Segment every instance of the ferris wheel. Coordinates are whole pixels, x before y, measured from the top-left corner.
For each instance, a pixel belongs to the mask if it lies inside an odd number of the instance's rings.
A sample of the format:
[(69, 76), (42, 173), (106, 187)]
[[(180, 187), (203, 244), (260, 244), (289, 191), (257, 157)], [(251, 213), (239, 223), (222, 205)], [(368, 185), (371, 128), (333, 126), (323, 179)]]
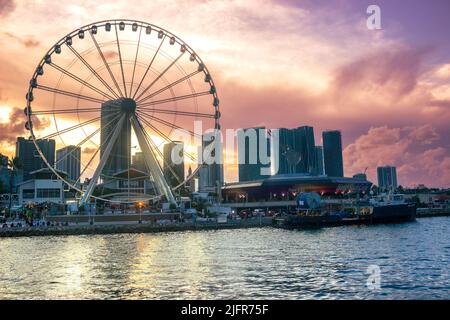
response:
[[(200, 124), (202, 129), (220, 129), (219, 101), (213, 79), (204, 63), (189, 45), (167, 30), (146, 22), (123, 19), (101, 21), (84, 26), (66, 35), (50, 48), (39, 63), (31, 79), (26, 97), (27, 105), (24, 111), (27, 118), (26, 126), (40, 156), (56, 176), (81, 194), (80, 206), (94, 199), (122, 203), (134, 202), (138, 199), (164, 198), (170, 202), (175, 202), (174, 192), (185, 185), (199, 171), (198, 151), (202, 146), (202, 134), (195, 128)], [(40, 141), (55, 139), (56, 148), (65, 152), (57, 153), (56, 160), (44, 150)], [(78, 167), (69, 173), (58, 169), (67, 160), (75, 162)], [(176, 163), (167, 159), (166, 146), (169, 151), (178, 152), (180, 160)]]

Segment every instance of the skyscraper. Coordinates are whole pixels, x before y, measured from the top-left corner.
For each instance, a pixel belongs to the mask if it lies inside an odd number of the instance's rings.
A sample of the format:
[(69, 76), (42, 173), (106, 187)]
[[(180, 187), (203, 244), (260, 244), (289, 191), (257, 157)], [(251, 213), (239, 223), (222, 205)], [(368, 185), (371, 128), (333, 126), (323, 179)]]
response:
[(147, 172), (146, 165), (144, 160), (144, 156), (143, 152), (136, 152), (132, 157), (132, 167), (138, 170), (143, 172)]
[(390, 166), (385, 166), (383, 167), (378, 167), (377, 170), (378, 185), (381, 189), (386, 190), (392, 190), (397, 188), (397, 180), (396, 167)]
[[(21, 168), (18, 181), (25, 181), (31, 179), (30, 172), (43, 168), (47, 167), (43, 160), (39, 154), (32, 139), (26, 139), (22, 137), (18, 137), (16, 143), (16, 156), (19, 160), (20, 165), (21, 163)], [(40, 149), (49, 163), (50, 166), (54, 166), (55, 160), (55, 140), (49, 139), (44, 140), (38, 140), (37, 143)]]
[(76, 146), (70, 145), (56, 151), (56, 161), (55, 168), (66, 173), (68, 178), (75, 181), (79, 178), (81, 165), (80, 163), (81, 157), (81, 148)]
[(326, 175), (332, 177), (344, 177), (343, 168), (342, 145), (341, 136), (341, 132), (337, 130), (333, 130), (331, 131), (324, 131), (322, 134), (323, 143), (324, 165)]
[(323, 175), (325, 174), (324, 167), (323, 146), (317, 146), (315, 147), (316, 161), (317, 167), (316, 174), (319, 175)]
[[(316, 174), (317, 170), (317, 166), (314, 134), (313, 127), (307, 126), (302, 126), (297, 128), (291, 129), (282, 128), (278, 129), (279, 139), (279, 145), (278, 149), (279, 157), (279, 167), (278, 174), (288, 174), (303, 173)], [(274, 150), (275, 153), (278, 150)]]
[(182, 141), (172, 141), (172, 142), (165, 144), (163, 148), (163, 173), (166, 180), (170, 187), (174, 187), (180, 184), (185, 180), (184, 162), (184, 145)]
[[(266, 135), (266, 131), (264, 127), (259, 127), (257, 128), (247, 128), (238, 133), (238, 151), (239, 161), (238, 165), (239, 175), (239, 181), (248, 181), (262, 179), (269, 176), (270, 174), (265, 175), (260, 172), (264, 168), (268, 168), (270, 171), (270, 164), (264, 163), (263, 159), (261, 159), (261, 154), (264, 154), (268, 157), (270, 157), (270, 141)], [(265, 144), (265, 148), (262, 148), (262, 144)]]
[(317, 170), (314, 133), (313, 127), (307, 126), (303, 126), (293, 129), (294, 139), (294, 149), (300, 153), (300, 160), (296, 167), (295, 173), (305, 173), (316, 174)]
[(116, 125), (122, 110), (120, 105), (115, 101), (107, 101), (101, 105), (101, 143), (100, 156), (101, 158), (107, 146), (107, 145), (113, 134), (113, 130), (120, 130), (120, 134), (115, 142), (110, 154), (102, 171), (102, 174), (110, 176), (120, 171), (128, 169), (131, 155), (131, 126), (129, 121), (125, 121), (122, 126), (122, 128), (116, 128)]
[[(220, 189), (224, 182), (223, 173), (223, 168), (222, 141), (215, 141), (220, 138), (220, 134), (215, 132), (204, 133), (202, 140), (202, 146), (201, 150), (202, 154), (199, 155), (199, 159), (203, 159), (200, 165), (199, 174), (199, 191), (213, 191), (219, 194), (221, 190)], [(211, 152), (208, 152), (209, 147), (211, 147)]]

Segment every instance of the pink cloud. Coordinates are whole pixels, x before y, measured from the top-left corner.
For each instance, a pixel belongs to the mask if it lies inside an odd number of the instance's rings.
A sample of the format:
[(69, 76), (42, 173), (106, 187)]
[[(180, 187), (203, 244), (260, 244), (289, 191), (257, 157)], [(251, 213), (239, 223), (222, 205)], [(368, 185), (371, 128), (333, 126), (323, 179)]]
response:
[(386, 165), (393, 165), (397, 167), (399, 184), (410, 186), (420, 183), (424, 183), (430, 186), (450, 187), (450, 154), (449, 150), (442, 147), (431, 147), (424, 150), (419, 146), (428, 145), (441, 139), (430, 125), (416, 127), (390, 128), (386, 126), (382, 127), (372, 128), (365, 134), (360, 136), (355, 142), (348, 145), (344, 151), (344, 160), (345, 170), (348, 175), (363, 171), (368, 167), (368, 175), (370, 179), (376, 183), (376, 167)]

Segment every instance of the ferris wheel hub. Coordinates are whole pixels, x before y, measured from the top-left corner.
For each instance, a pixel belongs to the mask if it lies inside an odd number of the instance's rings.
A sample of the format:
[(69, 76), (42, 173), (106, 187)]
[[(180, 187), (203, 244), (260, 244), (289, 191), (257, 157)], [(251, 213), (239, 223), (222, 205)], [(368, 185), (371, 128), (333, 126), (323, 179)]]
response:
[(114, 101), (121, 109), (123, 113), (131, 114), (135, 113), (136, 107), (136, 103), (134, 99), (128, 98), (121, 98), (119, 99)]

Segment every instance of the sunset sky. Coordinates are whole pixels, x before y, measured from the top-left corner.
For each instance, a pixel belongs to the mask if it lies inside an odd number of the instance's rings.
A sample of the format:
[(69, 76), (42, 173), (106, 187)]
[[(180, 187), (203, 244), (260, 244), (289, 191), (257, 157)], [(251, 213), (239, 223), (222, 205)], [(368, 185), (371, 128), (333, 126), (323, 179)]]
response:
[[(314, 126), (317, 145), (321, 144), (321, 132), (326, 129), (341, 129), (343, 135), (345, 175), (350, 176), (368, 167), (369, 178), (376, 183), (376, 167), (382, 165), (396, 165), (399, 183), (407, 187), (423, 183), (429, 186), (450, 187), (450, 0), (411, 1), (395, 0), (376, 1), (370, 0), (303, 1), (275, 0), (208, 1), (202, 0), (88, 1), (0, 0), (0, 115), (0, 152), (13, 155), (15, 138), (27, 134), (23, 127), (25, 119), (22, 112), (29, 80), (38, 62), (49, 48), (64, 35), (81, 26), (99, 20), (118, 18), (137, 19), (158, 25), (172, 32), (188, 43), (203, 59), (214, 78), (221, 103), (222, 128), (238, 128), (264, 125), (268, 128)], [(381, 7), (381, 30), (369, 30), (366, 26), (366, 9), (372, 3)], [(225, 175), (228, 182), (237, 179), (236, 166), (229, 165)]]

